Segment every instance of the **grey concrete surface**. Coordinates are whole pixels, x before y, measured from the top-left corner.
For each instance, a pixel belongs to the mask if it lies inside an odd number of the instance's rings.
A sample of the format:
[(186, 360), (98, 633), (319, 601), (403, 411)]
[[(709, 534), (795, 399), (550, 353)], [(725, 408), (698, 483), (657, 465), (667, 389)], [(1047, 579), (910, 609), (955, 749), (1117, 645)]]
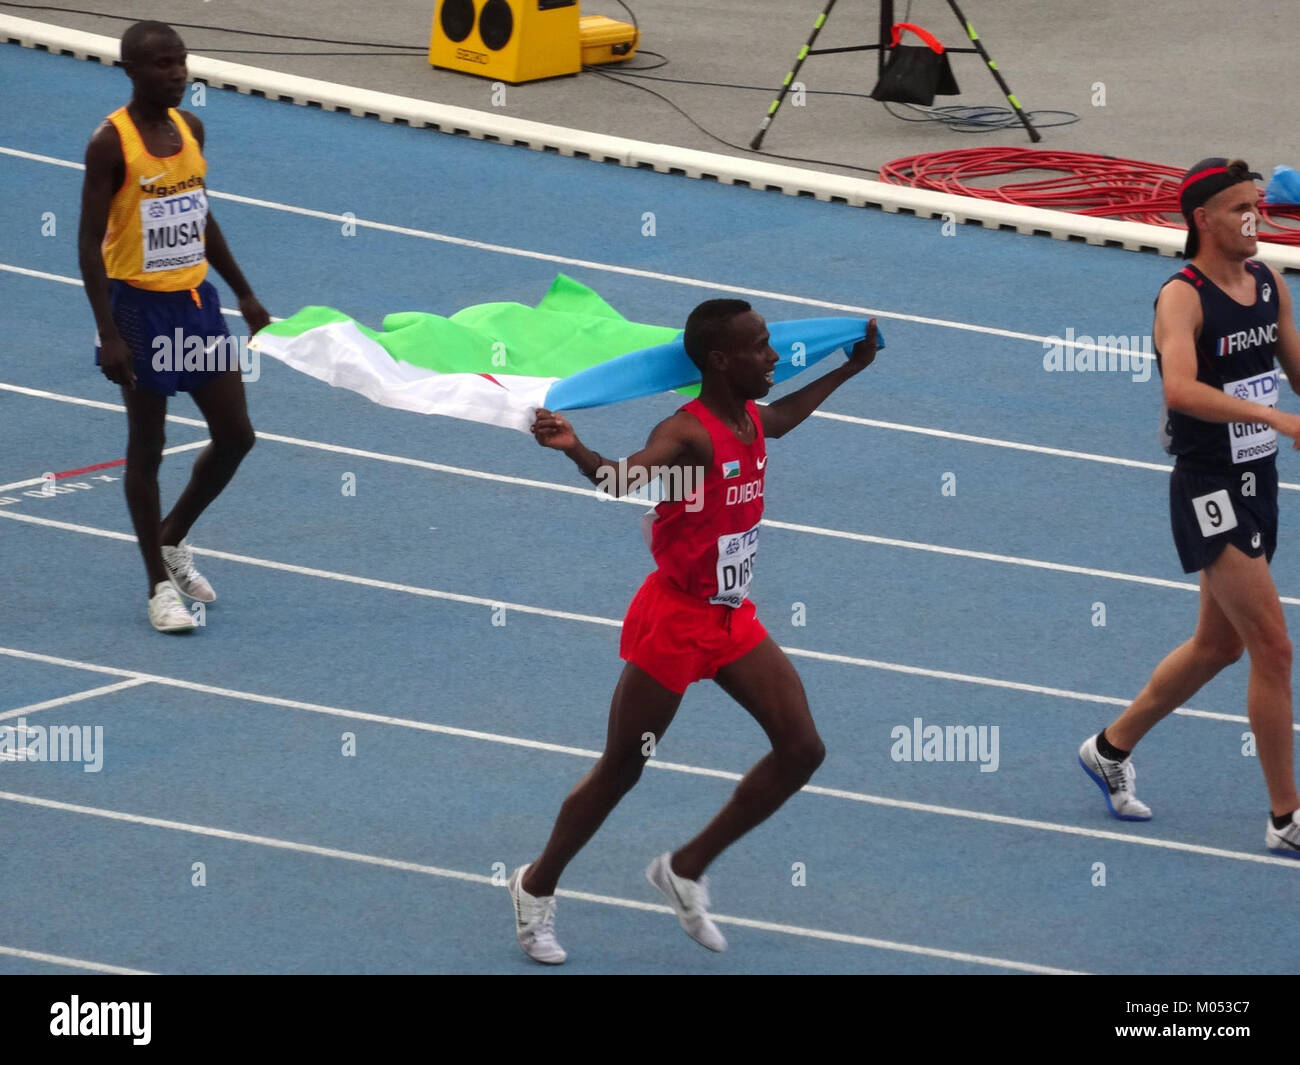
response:
[[(1182, 166), (1209, 154), (1241, 155), (1267, 176), (1276, 163), (1300, 166), (1297, 108), (1290, 96), (1300, 76), (1300, 0), (963, 0), (963, 8), (1025, 107), (1076, 111), (1081, 122), (1045, 131), (1040, 147), (1097, 152)], [(350, 50), (309, 43), (308, 36), (428, 47), (433, 0), (258, 2), (251, 0), (64, 0), (65, 5), (108, 14), (287, 34), (299, 40), (279, 41), (201, 29), (182, 29), (189, 50), (267, 68), (455, 105), (492, 111), (490, 81), (431, 68), (420, 51), (406, 56), (286, 56), (214, 49)], [(764, 87), (750, 90), (641, 81), (674, 101), (704, 127), (735, 145), (747, 145), (824, 0), (629, 0), (642, 28), (642, 46), (669, 58), (657, 76)], [(973, 135), (899, 121), (870, 99), (809, 95), (806, 107), (784, 107), (763, 147), (770, 152), (867, 167), (917, 152), (995, 144), (1030, 145), (1021, 128)], [(639, 89), (586, 73), (574, 77), (507, 87), (505, 112), (517, 117), (728, 154), (747, 154), (712, 141), (664, 102)], [(810, 89), (868, 93), (875, 81), (875, 57), (865, 54), (810, 58), (800, 77)], [(879, 10), (874, 0), (840, 0), (817, 44), (821, 48), (873, 41)], [(955, 56), (952, 63), (963, 94), (937, 103), (1001, 104), (998, 87), (976, 56)], [(35, 10), (0, 3), (3, 13), (119, 36), (127, 22), (101, 15)], [(954, 47), (967, 42), (944, 0), (913, 0), (911, 17)], [(584, 0), (583, 13), (626, 18), (615, 0)], [(1093, 106), (1096, 83), (1104, 84), (1105, 106)], [(907, 0), (897, 0), (900, 20)]]

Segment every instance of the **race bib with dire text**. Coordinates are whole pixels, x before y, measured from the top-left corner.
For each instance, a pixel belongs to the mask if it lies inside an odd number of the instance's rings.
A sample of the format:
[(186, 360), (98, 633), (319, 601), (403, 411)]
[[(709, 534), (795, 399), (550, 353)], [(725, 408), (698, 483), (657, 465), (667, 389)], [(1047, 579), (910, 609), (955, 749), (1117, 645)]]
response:
[(718, 539), (717, 583), (718, 589), (716, 594), (709, 599), (710, 603), (739, 608), (746, 597), (752, 579), (754, 562), (757, 550), (759, 528), (757, 524), (745, 532), (723, 536)]

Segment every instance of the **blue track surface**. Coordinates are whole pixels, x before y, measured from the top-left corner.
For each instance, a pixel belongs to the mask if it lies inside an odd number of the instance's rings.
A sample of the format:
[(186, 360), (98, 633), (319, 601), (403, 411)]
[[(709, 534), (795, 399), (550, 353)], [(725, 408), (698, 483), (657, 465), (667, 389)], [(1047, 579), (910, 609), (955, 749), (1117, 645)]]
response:
[[(683, 936), (642, 875), (648, 859), (694, 835), (734, 783), (685, 768), (741, 773), (765, 751), (760, 729), (712, 685), (691, 690), (650, 771), (571, 867), (561, 887), (602, 899), (561, 899), (558, 928), (573, 972), (996, 972), (1030, 966), (1118, 973), (1285, 972), (1296, 966), (1289, 914), (1300, 870), (1263, 851), (1266, 798), (1256, 759), (1243, 756), (1246, 665), (1236, 665), (1195, 697), (1193, 707), (1229, 717), (1172, 716), (1141, 746), (1141, 793), (1157, 816), (1143, 826), (1116, 822), (1074, 758), (1079, 742), (1109, 720), (1195, 622), (1195, 590), (1134, 579), (1184, 583), (1169, 536), (1164, 472), (1096, 458), (1157, 462), (1158, 383), (1121, 373), (1045, 373), (1043, 335), (1147, 334), (1155, 290), (1176, 267), (1169, 259), (964, 227), (946, 237), (937, 223), (573, 160), (209, 90), (205, 110), (212, 189), (267, 203), (213, 201), (232, 248), (271, 314), (332, 304), (371, 324), (396, 309), (444, 312), (493, 299), (536, 302), (558, 269), (592, 286), (631, 319), (677, 325), (700, 299), (746, 287), (769, 319), (879, 311), (890, 344), (873, 368), (831, 397), (826, 411), (920, 430), (816, 417), (773, 447), (767, 501), (768, 527), (754, 597), (771, 632), (794, 656), (830, 754), (812, 784), (711, 869), (716, 911), (766, 925), (725, 928), (732, 950), (711, 956)], [(104, 726), (104, 766), (0, 762), (0, 894), (25, 901), (0, 948), (161, 972), (534, 972), (515, 944), (506, 893), (490, 879), (538, 853), (561, 801), (603, 740), (608, 698), (618, 674), (617, 623), (649, 566), (635, 506), (508, 480), (581, 487), (570, 463), (518, 433), (382, 409), (269, 362), (247, 392), (261, 441), (191, 537), (220, 596), (197, 635), (165, 639), (147, 627), (141, 567), (114, 466), (75, 479), (82, 487), (47, 498), (30, 488), (1, 491), (0, 553), (11, 562), (0, 617), (0, 713), (147, 675), (139, 684), (31, 713), (30, 723)], [(0, 378), (1, 484), (119, 459), (126, 443), (121, 412), (68, 401), (120, 402), (90, 361), (92, 318), (75, 278), (79, 170), (0, 153), (0, 282), (7, 356)], [(128, 94), (121, 71), (5, 46), (0, 52), (0, 147), (77, 163), (92, 128)], [(923, 723), (999, 727), (999, 765), (893, 761), (891, 729)], [(675, 401), (660, 397), (574, 416), (583, 438), (606, 454), (630, 453)], [(1281, 491), (1283, 542), (1273, 568), (1282, 595), (1298, 594), (1294, 487)], [(192, 451), (163, 463), (165, 506), (185, 483)], [(63, 965), (0, 953), (0, 972), (57, 972)], [(287, 206), (406, 228), (397, 233), (286, 211)], [(202, 425), (170, 424), (168, 446), (204, 440)], [(1071, 457), (997, 445), (996, 440), (1080, 452)], [(57, 235), (41, 237), (42, 213), (53, 211)], [(205, 863), (206, 887), (191, 886), (193, 862)]]

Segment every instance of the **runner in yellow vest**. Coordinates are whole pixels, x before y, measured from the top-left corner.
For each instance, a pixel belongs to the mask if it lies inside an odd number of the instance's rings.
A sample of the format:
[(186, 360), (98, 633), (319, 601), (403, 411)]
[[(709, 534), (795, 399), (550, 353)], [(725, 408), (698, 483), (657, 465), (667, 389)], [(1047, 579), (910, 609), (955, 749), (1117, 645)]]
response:
[[(131, 25), (120, 42), (122, 64), (134, 87), (130, 103), (111, 114), (92, 136), (86, 153), (79, 241), (80, 267), (97, 326), (96, 362), (109, 380), (120, 386), (129, 418), (125, 494), (148, 575), (150, 623), (161, 632), (189, 631), (197, 624), (177, 592), (206, 603), (216, 599), (211, 586), (196, 569), (186, 537), (197, 518), (224, 488), (256, 439), (247, 412), (237, 348), (226, 327), (215, 287), (205, 279), (209, 260), (234, 291), (250, 337), (271, 321), (240, 271), (208, 207), (203, 125), (195, 115), (177, 110), (187, 86), (186, 49), (178, 34), (164, 23), (148, 21)], [(162, 456), (167, 396), (187, 390), (207, 421), (211, 440), (197, 458), (188, 484), (167, 517), (161, 517), (157, 475)]]

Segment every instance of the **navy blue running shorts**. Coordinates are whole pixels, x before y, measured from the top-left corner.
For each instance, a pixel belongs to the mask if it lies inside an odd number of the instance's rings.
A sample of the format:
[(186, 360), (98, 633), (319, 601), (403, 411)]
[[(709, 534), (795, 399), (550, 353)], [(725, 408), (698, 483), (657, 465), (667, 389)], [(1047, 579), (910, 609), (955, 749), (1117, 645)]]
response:
[(1170, 479), (1170, 506), (1173, 537), (1185, 573), (1198, 572), (1213, 563), (1229, 542), (1249, 557), (1265, 556), (1270, 563), (1276, 548), (1278, 523), (1278, 477), (1275, 463), (1268, 462), (1236, 470), (1207, 470), (1176, 465)]
[[(172, 292), (157, 292), (141, 289), (117, 279), (110, 279), (110, 306), (120, 334), (133, 356), (138, 389), (169, 397), (178, 391), (195, 392), (229, 368), (239, 369), (238, 357), (222, 314), (217, 290), (208, 280), (195, 289)], [(95, 365), (100, 365), (100, 348), (96, 337)]]

